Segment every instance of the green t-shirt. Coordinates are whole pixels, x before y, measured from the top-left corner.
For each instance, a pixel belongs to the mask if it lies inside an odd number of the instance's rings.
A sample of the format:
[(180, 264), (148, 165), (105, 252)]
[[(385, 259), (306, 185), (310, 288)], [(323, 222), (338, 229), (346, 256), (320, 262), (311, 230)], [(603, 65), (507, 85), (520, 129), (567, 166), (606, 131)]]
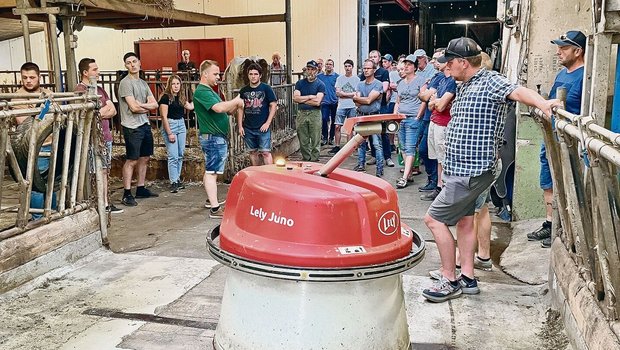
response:
[(197, 117), (199, 128), (201, 134), (211, 134), (228, 136), (229, 130), (229, 121), (227, 113), (217, 113), (212, 110), (212, 106), (222, 101), (216, 92), (211, 88), (203, 84), (199, 84), (195, 91), (193, 99), (195, 111)]

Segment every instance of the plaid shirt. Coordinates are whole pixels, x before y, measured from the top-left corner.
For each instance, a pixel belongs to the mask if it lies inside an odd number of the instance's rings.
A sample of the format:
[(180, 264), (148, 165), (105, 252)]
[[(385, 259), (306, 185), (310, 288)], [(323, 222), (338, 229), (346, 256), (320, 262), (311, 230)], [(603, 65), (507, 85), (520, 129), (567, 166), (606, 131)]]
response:
[(507, 78), (494, 71), (480, 69), (472, 78), (459, 86), (451, 108), (452, 118), (446, 129), (446, 156), (443, 166), (444, 171), (447, 175), (475, 177), (495, 168), (499, 153), (499, 149), (503, 142), (504, 125), (508, 107), (516, 102), (507, 99), (508, 95), (514, 91), (518, 86), (509, 82)]

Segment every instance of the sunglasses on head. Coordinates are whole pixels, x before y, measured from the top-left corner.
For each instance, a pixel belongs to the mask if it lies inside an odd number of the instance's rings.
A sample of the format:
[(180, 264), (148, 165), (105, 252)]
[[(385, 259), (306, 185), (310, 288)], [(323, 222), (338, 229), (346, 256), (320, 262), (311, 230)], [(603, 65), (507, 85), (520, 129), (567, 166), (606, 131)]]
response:
[(582, 46), (573, 40), (567, 37), (567, 34), (564, 34), (560, 36), (560, 40), (567, 42), (580, 48), (582, 48)]

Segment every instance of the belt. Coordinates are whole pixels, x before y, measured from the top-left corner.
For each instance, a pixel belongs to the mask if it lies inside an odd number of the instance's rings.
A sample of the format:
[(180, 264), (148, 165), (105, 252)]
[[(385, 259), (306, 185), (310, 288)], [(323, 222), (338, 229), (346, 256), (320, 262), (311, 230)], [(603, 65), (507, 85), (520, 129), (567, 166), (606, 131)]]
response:
[(377, 112), (372, 112), (366, 113), (362, 112), (358, 112), (358, 117), (359, 115), (363, 116), (374, 115), (378, 114), (378, 110)]

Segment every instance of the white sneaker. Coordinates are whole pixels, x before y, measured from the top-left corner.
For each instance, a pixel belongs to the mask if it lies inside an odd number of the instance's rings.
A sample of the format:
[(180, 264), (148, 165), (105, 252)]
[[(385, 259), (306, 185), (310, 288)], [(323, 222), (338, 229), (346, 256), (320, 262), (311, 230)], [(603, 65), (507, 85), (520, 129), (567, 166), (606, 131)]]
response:
[[(205, 208), (209, 208), (208, 209), (212, 208), (212, 207), (209, 200), (206, 200), (205, 204)], [(219, 202), (218, 206), (221, 206), (225, 204), (226, 202), (226, 200), (225, 200), (221, 202)]]
[[(441, 267), (440, 269), (432, 270), (428, 272), (429, 275), (431, 279), (438, 280), (443, 277)], [(457, 279), (460, 277), (461, 273), (460, 269), (457, 268), (455, 271)]]

